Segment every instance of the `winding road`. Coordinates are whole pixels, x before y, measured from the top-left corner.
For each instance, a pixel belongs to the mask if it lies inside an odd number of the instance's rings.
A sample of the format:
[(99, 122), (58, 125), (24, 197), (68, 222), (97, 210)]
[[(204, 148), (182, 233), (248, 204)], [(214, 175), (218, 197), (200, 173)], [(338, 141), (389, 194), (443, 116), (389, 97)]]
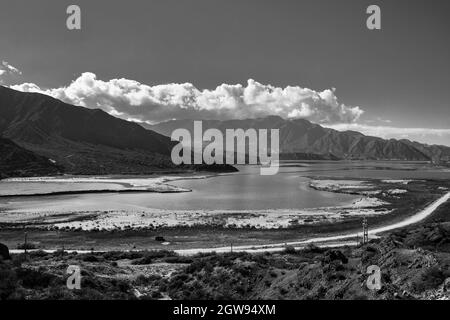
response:
[[(350, 234), (313, 238), (301, 241), (281, 243), (263, 245), (243, 246), (236, 246), (232, 248), (232, 252), (247, 252), (251, 253), (266, 252), (275, 252), (284, 250), (287, 246), (291, 246), (297, 249), (301, 249), (309, 244), (313, 243), (318, 246), (323, 247), (335, 247), (353, 245), (357, 245), (356, 239), (352, 241), (349, 239), (354, 239), (361, 236), (361, 232), (348, 233)], [(450, 199), (450, 191), (440, 198), (433, 202), (422, 210), (402, 221), (381, 227), (368, 230), (369, 236), (376, 237), (378, 234), (407, 226), (421, 221), (429, 216), (440, 206)], [(178, 254), (187, 256), (199, 253), (208, 253), (210, 252), (223, 253), (231, 251), (231, 246), (226, 247), (193, 249), (187, 249), (175, 250)]]
[[(323, 237), (318, 237), (300, 241), (280, 243), (261, 245), (233, 246), (232, 251), (237, 252), (259, 253), (264, 252), (279, 252), (285, 250), (286, 246), (290, 246), (299, 249), (305, 248), (309, 244), (313, 243), (319, 247), (329, 247), (352, 246), (357, 245), (357, 237), (361, 238), (361, 232), (354, 232), (348, 234)], [(381, 227), (368, 230), (369, 236), (375, 237), (379, 234), (396, 229), (417, 223), (423, 220), (429, 216), (440, 206), (450, 199), (450, 191), (444, 195), (427, 206), (427, 207), (413, 215), (401, 221)], [(231, 246), (225, 247), (198, 248), (190, 249), (184, 249), (174, 250), (177, 254), (184, 256), (191, 256), (200, 253), (209, 253), (213, 252), (220, 253), (226, 253), (231, 251)], [(67, 252), (76, 251), (79, 253), (88, 253), (92, 251), (78, 250), (66, 250)], [(11, 253), (22, 253), (24, 250), (10, 250)], [(56, 250), (42, 250), (46, 252), (53, 252)], [(102, 252), (100, 251), (93, 251), (95, 252)]]

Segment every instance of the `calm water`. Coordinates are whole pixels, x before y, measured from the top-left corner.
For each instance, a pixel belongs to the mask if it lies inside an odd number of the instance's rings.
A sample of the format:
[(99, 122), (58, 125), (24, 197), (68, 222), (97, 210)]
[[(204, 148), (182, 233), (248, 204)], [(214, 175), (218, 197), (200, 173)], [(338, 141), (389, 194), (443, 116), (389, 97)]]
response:
[[(51, 196), (27, 198), (12, 198), (0, 200), (0, 207), (59, 208), (68, 208), (75, 207), (79, 210), (84, 208), (88, 210), (93, 208), (106, 210), (126, 207), (139, 209), (143, 208), (193, 210), (213, 210), (217, 209), (230, 210), (284, 209), (307, 208), (347, 204), (358, 198), (354, 196), (313, 190), (308, 187), (309, 181), (307, 177), (314, 176), (393, 179), (450, 179), (450, 170), (434, 168), (424, 163), (386, 162), (282, 162), (278, 175), (270, 176), (259, 176), (259, 168), (255, 166), (241, 166), (238, 173), (204, 179), (175, 181), (170, 184), (194, 190), (187, 193), (160, 194), (154, 193), (120, 193), (90, 194), (63, 196)], [(24, 183), (22, 188), (31, 188), (37, 186)], [(71, 185), (67, 184), (61, 187), (66, 191)], [(8, 187), (3, 184), (3, 188)]]
[(338, 204), (349, 203), (356, 198), (350, 195), (334, 194), (327, 192), (319, 192), (308, 187), (309, 179), (301, 176), (297, 168), (283, 168), (279, 174), (272, 176), (260, 176), (258, 167), (244, 166), (239, 168), (240, 173), (197, 180), (185, 180), (173, 182), (170, 184), (193, 190), (193, 192), (167, 195), (156, 194), (147, 196), (138, 194), (132, 195), (127, 195), (127, 199), (132, 199), (142, 205), (158, 208), (179, 209), (206, 209), (210, 210), (219, 209), (239, 209), (243, 210), (311, 208), (321, 206), (332, 206)]

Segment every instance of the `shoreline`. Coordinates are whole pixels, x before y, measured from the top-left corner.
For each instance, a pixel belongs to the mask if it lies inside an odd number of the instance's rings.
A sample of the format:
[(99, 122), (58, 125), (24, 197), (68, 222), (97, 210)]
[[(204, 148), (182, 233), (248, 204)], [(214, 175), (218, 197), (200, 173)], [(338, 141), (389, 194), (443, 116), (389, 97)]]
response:
[[(335, 193), (346, 193), (351, 192), (359, 197), (345, 206), (319, 207), (303, 209), (243, 210), (181, 210), (134, 208), (121, 205), (114, 210), (79, 208), (47, 208), (42, 210), (34, 207), (4, 210), (0, 220), (3, 231), (0, 235), (13, 246), (21, 241), (21, 233), (27, 228), (36, 246), (49, 249), (62, 247), (84, 249), (94, 247), (100, 250), (125, 250), (138, 247), (143, 250), (173, 250), (182, 252), (194, 250), (231, 250), (227, 243), (233, 243), (234, 250), (259, 251), (282, 251), (286, 245), (303, 246), (311, 242), (326, 242), (326, 245), (342, 245), (343, 240), (352, 240), (359, 235), (358, 228), (362, 216), (367, 216), (374, 231), (369, 232), (373, 236), (380, 232), (402, 227), (421, 220), (428, 216), (427, 211), (432, 204), (446, 196), (444, 190), (449, 190), (449, 185), (436, 180), (366, 179), (308, 176), (310, 189)], [(96, 178), (71, 178), (78, 181), (108, 182), (123, 183), (131, 187), (153, 186), (176, 180), (206, 179), (218, 175), (181, 176), (118, 179), (114, 177)], [(162, 245), (152, 240), (157, 236), (163, 236), (169, 240), (169, 245)], [(147, 192), (146, 190), (115, 190), (112, 192)], [(43, 178), (51, 183), (56, 179)], [(123, 240), (124, 245), (120, 245), (119, 238)], [(42, 182), (42, 178), (32, 178)], [(100, 189), (95, 193), (103, 193)], [(158, 223), (154, 224), (155, 216)]]
[(200, 172), (188, 176), (170, 175), (163, 175), (148, 177), (132, 176), (74, 176), (58, 177), (54, 176), (44, 177), (25, 177), (9, 178), (1, 180), (0, 183), (62, 183), (85, 184), (111, 184), (123, 187), (123, 189), (106, 188), (104, 189), (96, 189), (53, 191), (38, 193), (28, 193), (0, 194), (0, 198), (31, 197), (37, 197), (66, 195), (89, 194), (114, 193), (128, 193), (132, 192), (153, 193), (173, 193), (192, 192), (192, 189), (183, 188), (171, 185), (170, 182), (177, 181), (203, 179), (219, 176), (221, 174), (203, 174)]
[[(355, 246), (359, 244), (354, 240), (361, 238), (361, 232), (353, 232), (345, 234), (330, 236), (318, 237), (296, 241), (257, 245), (245, 245), (235, 246), (202, 248), (180, 249), (170, 250), (181, 256), (191, 256), (203, 253), (218, 253), (241, 252), (251, 253), (278, 252), (285, 250), (288, 246), (298, 250), (303, 249), (309, 245), (313, 244), (318, 247), (327, 248), (350, 246)], [(411, 225), (423, 221), (442, 205), (450, 200), (450, 192), (448, 192), (438, 199), (427, 205), (424, 209), (405, 219), (399, 222), (393, 223), (385, 226), (369, 229), (369, 236), (376, 238), (378, 234), (384, 233), (390, 231)], [(71, 249), (63, 251), (67, 252), (88, 253), (98, 253), (118, 250), (81, 250)], [(58, 251), (58, 249), (32, 249), (27, 252), (42, 251), (49, 253), (53, 253)], [(24, 253), (24, 249), (13, 249), (9, 251), (14, 254)], [(151, 249), (151, 251), (167, 251), (167, 248), (160, 248), (158, 249)], [(139, 251), (137, 250), (119, 250), (124, 252)]]
[(0, 195), (0, 198), (25, 198), (36, 197), (57, 196), (70, 195), (91, 194), (96, 194), (119, 193), (177, 193), (192, 192), (192, 190), (165, 190), (133, 189), (125, 189), (121, 190), (107, 189), (100, 189), (98, 190), (93, 190), (61, 191), (46, 193), (21, 194), (7, 195)]
[[(404, 215), (404, 206), (409, 204), (411, 197), (415, 197), (418, 191), (422, 192), (428, 189), (435, 191), (436, 185), (407, 185), (413, 180), (406, 181), (400, 180), (387, 181), (371, 179), (367, 180), (318, 179), (310, 177), (306, 177), (309, 181), (308, 186), (312, 189), (323, 192), (349, 194), (357, 196), (347, 203), (338, 204), (331, 206), (322, 206), (302, 208), (240, 210), (236, 209), (169, 209), (153, 208), (145, 206), (117, 205), (110, 208), (100, 207), (93, 205), (86, 207), (74, 205), (70, 207), (60, 208), (47, 207), (41, 208), (28, 207), (5, 207), (0, 222), (5, 225), (19, 226), (29, 224), (29, 226), (48, 230), (77, 231), (117, 231), (129, 229), (140, 230), (158, 230), (170, 228), (203, 227), (245, 230), (254, 228), (260, 230), (281, 230), (294, 229), (300, 226), (315, 226), (320, 227), (328, 223), (342, 223), (363, 217), (373, 218), (380, 217), (377, 222), (388, 219), (392, 222), (392, 214)], [(159, 187), (163, 183), (171, 181), (189, 179), (205, 179), (212, 176), (190, 176), (188, 177), (160, 177), (156, 179), (113, 179), (109, 178), (97, 179), (74, 178), (75, 181), (83, 182), (90, 181), (105, 181), (126, 184), (134, 188), (131, 190), (115, 190), (114, 192), (131, 192), (140, 193), (143, 186)], [(413, 204), (417, 207), (426, 203), (434, 197), (429, 196)], [(173, 189), (164, 189), (158, 193), (175, 193)], [(405, 188), (409, 189), (396, 189), (399, 182)], [(46, 178), (37, 181), (61, 181)], [(414, 206), (409, 209), (415, 211)], [(102, 193), (99, 189), (96, 193)], [(61, 194), (67, 194), (64, 190)]]
[(267, 230), (285, 230), (292, 229), (298, 226), (317, 226), (322, 224), (342, 222), (362, 216), (374, 217), (387, 215), (392, 213), (393, 209), (384, 208), (390, 204), (373, 197), (361, 196), (346, 204), (328, 207), (319, 207), (296, 209), (224, 210), (181, 210), (146, 208), (142, 207), (130, 209), (126, 207), (107, 210), (102, 210), (98, 208), (89, 210), (74, 209), (58, 210), (33, 210), (25, 208), (5, 210), (0, 218), (0, 224), (15, 226), (26, 225), (45, 230), (58, 230), (62, 231), (77, 230), (84, 232), (104, 231), (109, 232), (131, 229), (138, 231), (149, 229), (194, 228), (234, 229), (244, 231), (248, 229)]

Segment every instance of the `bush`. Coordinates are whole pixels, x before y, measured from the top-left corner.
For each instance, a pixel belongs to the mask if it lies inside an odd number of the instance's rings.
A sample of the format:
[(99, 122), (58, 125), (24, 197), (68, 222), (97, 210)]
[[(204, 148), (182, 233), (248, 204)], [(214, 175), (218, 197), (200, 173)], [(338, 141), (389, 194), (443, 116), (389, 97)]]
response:
[(313, 243), (309, 243), (305, 248), (304, 251), (308, 253), (322, 253), (326, 250), (324, 249), (319, 247)]
[(43, 268), (39, 268), (39, 270), (35, 270), (22, 268), (18, 268), (16, 272), (17, 272), (17, 276), (21, 282), (24, 287), (33, 289), (38, 288), (44, 288), (49, 287), (51, 283), (56, 277), (53, 275), (45, 272)]
[(137, 285), (141, 285), (145, 286), (149, 284), (151, 282), (149, 278), (149, 277), (146, 276), (141, 274), (142, 275), (137, 276), (134, 282)]
[(42, 250), (39, 250), (31, 252), (29, 254), (30, 257), (37, 258), (41, 258), (49, 256), (49, 253), (46, 252)]
[(36, 245), (32, 243), (22, 243), (17, 245), (17, 249), (22, 250), (26, 250), (24, 249), (31, 250), (36, 249)]
[(0, 300), (4, 300), (9, 298), (15, 291), (17, 287), (17, 276), (16, 274), (9, 263), (2, 263), (4, 264), (0, 264)]
[(422, 292), (426, 290), (433, 289), (437, 287), (444, 282), (445, 276), (443, 272), (439, 269), (440, 268), (436, 266), (427, 269), (423, 271), (420, 275), (417, 280), (412, 282), (413, 289), (417, 292)]
[(289, 292), (288, 291), (286, 288), (282, 287), (280, 287), (279, 290), (280, 294), (284, 296), (285, 295)]
[(174, 256), (176, 257), (167, 257), (162, 261), (165, 261), (167, 263), (172, 263), (189, 264), (193, 262), (193, 261), (191, 258), (179, 256)]
[(98, 262), (100, 259), (96, 256), (92, 254), (89, 254), (85, 256), (82, 259), (83, 261), (88, 262)]
[(115, 261), (125, 259), (134, 260), (142, 258), (153, 258), (155, 259), (169, 257), (174, 257), (178, 255), (175, 252), (166, 250), (155, 250), (151, 251), (127, 251), (129, 252), (112, 251), (103, 253), (103, 259), (110, 261)]
[(133, 265), (147, 265), (152, 263), (153, 262), (153, 258), (149, 256), (144, 257), (139, 259), (137, 259), (133, 261), (132, 262)]
[(107, 252), (103, 253), (103, 258), (106, 260), (110, 261), (114, 261), (126, 259), (132, 260), (136, 259), (141, 258), (144, 256), (144, 252), (132, 251), (126, 252), (128, 251), (123, 252), (119, 251), (109, 251), (111, 252)]
[(284, 253), (289, 254), (294, 254), (296, 253), (296, 249), (292, 246), (288, 246), (284, 249)]
[(158, 299), (163, 297), (160, 291), (154, 291), (151, 293), (151, 297), (154, 299)]
[(370, 246), (365, 247), (363, 252), (362, 254), (361, 261), (364, 265), (367, 264), (376, 264), (378, 263), (378, 259), (379, 253), (378, 249), (374, 247), (369, 245)]
[(325, 262), (339, 261), (345, 264), (348, 262), (348, 258), (339, 250), (329, 250), (325, 252)]

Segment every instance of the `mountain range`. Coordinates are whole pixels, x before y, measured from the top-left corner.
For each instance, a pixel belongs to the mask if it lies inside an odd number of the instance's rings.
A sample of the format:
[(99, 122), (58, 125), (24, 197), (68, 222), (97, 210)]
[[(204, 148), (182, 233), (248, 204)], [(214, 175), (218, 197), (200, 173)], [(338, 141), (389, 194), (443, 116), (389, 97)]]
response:
[[(70, 105), (46, 95), (35, 93), (24, 93), (0, 86), (0, 137), (5, 145), (12, 143), (18, 148), (13, 153), (17, 155), (22, 153), (24, 158), (28, 157), (30, 168), (43, 162), (52, 164), (48, 169), (47, 174), (55, 174), (55, 166), (61, 172), (73, 174), (142, 174), (167, 171), (198, 169), (194, 166), (175, 166), (172, 162), (170, 156), (171, 151), (176, 142), (171, 141), (168, 137), (146, 129), (135, 123), (116, 118), (99, 109), (91, 109)], [(214, 166), (213, 171), (222, 170), (227, 171), (232, 170), (227, 166), (220, 167)], [(0, 159), (5, 162), (5, 154), (0, 154)], [(3, 175), (12, 175), (4, 169)], [(35, 170), (37, 175), (46, 171)], [(200, 166), (201, 171), (209, 168)], [(13, 162), (16, 158), (10, 158), (9, 162)], [(33, 170), (28, 170), (29, 174), (33, 174)]]
[[(7, 176), (50, 175), (63, 173), (96, 175), (107, 174), (148, 174), (158, 172), (172, 172), (190, 170), (219, 171), (236, 171), (233, 167), (225, 165), (189, 165), (175, 166), (170, 159), (171, 150), (176, 143), (169, 138), (173, 130), (180, 128), (193, 129), (193, 120), (173, 120), (153, 125), (139, 124), (114, 117), (99, 109), (92, 109), (68, 104), (49, 96), (37, 93), (24, 93), (0, 86), (0, 179)], [(320, 126), (303, 119), (287, 120), (277, 116), (270, 116), (265, 118), (221, 121), (217, 120), (203, 120), (203, 129), (216, 128), (223, 132), (227, 129), (280, 129), (280, 159), (318, 159), (407, 160), (430, 161), (437, 162), (450, 160), (450, 147), (424, 144), (407, 140), (384, 139), (376, 137), (367, 136), (355, 131), (338, 131)]]
[[(203, 131), (212, 128), (217, 128), (224, 134), (226, 129), (279, 129), (281, 159), (310, 159), (314, 160), (323, 159), (337, 160), (341, 159), (358, 160), (395, 160), (428, 161), (438, 162), (450, 160), (450, 147), (424, 144), (403, 139), (399, 140), (393, 139), (383, 139), (378, 137), (368, 136), (355, 131), (339, 131), (321, 126), (302, 119), (295, 119), (287, 120), (277, 116), (269, 116), (264, 118), (252, 119), (219, 121), (219, 120), (202, 120)], [(173, 120), (153, 125), (144, 124), (145, 127), (167, 136), (171, 135), (172, 131), (178, 128), (184, 128), (192, 132), (194, 120)]]

